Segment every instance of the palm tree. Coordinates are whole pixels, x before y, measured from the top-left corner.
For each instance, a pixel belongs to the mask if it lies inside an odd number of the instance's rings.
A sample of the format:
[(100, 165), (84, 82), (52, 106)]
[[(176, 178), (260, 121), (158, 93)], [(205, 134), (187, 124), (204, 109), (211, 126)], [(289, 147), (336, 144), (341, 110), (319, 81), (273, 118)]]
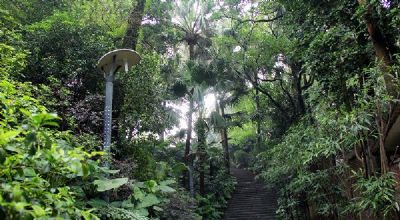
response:
[(204, 116), (204, 94), (205, 89), (197, 86), (194, 91), (193, 97), (194, 99), (198, 104), (198, 110), (199, 116), (195, 124), (195, 129), (197, 136), (198, 141), (197, 142), (197, 150), (196, 155), (199, 159), (199, 184), (200, 194), (203, 195), (205, 194), (205, 172), (206, 150), (207, 143), (206, 136), (208, 126)]
[[(193, 61), (199, 55), (204, 55), (205, 44), (209, 44), (209, 37), (212, 36), (212, 29), (210, 23), (207, 18), (210, 15), (212, 7), (212, 1), (196, 0), (180, 0), (174, 2), (175, 6), (175, 10), (173, 11), (172, 20), (175, 28), (183, 33), (183, 37), (181, 40), (186, 43), (189, 48), (189, 60)], [(196, 48), (195, 46), (201, 46)]]
[(242, 89), (238, 89), (237, 84), (230, 80), (226, 80), (219, 79), (217, 84), (214, 87), (215, 92), (216, 96), (216, 105), (215, 107), (216, 111), (212, 113), (211, 118), (211, 122), (215, 129), (219, 131), (222, 145), (224, 153), (224, 160), (225, 170), (228, 175), (230, 174), (230, 156), (228, 138), (228, 127), (236, 124), (231, 122), (226, 118), (231, 118), (236, 113), (230, 114), (225, 113), (226, 106), (238, 99), (238, 97), (243, 95), (247, 92)]
[[(182, 32), (184, 37), (181, 40), (186, 43), (189, 48), (189, 62), (193, 62), (200, 55), (206, 54), (203, 47), (208, 41), (207, 39), (211, 33), (209, 24), (206, 17), (211, 11), (211, 2), (194, 0), (180, 0), (174, 2), (175, 5), (172, 17), (174, 26), (177, 30)], [(186, 95), (189, 101), (189, 109), (187, 123), (187, 134), (185, 144), (185, 153), (184, 155), (186, 163), (189, 168), (188, 176), (191, 195), (194, 195), (193, 187), (192, 164), (192, 160), (190, 156), (192, 132), (193, 116), (195, 104), (193, 99), (194, 87), (195, 82), (191, 82), (192, 86), (188, 89)], [(195, 47), (199, 45), (204, 45), (196, 48)]]

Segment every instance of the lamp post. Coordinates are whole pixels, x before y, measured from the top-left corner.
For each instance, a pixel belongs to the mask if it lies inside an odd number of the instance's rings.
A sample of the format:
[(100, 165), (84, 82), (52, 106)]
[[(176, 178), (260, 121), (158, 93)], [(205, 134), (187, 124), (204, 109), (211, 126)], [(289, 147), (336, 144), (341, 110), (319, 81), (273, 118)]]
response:
[[(106, 95), (105, 99), (104, 120), (104, 143), (103, 150), (109, 154), (110, 152), (111, 139), (112, 117), (112, 108), (113, 88), (113, 84), (116, 73), (123, 68), (126, 72), (134, 65), (138, 64), (141, 58), (134, 50), (128, 49), (116, 49), (118, 50), (111, 51), (102, 56), (99, 60), (97, 66), (103, 73), (106, 81)], [(109, 165), (107, 159), (104, 166), (108, 167)]]

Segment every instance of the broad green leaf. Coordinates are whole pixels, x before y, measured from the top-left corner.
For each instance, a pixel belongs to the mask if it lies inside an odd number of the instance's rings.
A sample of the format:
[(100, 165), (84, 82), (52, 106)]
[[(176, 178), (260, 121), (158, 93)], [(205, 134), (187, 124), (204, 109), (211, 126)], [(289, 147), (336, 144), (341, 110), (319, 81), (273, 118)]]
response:
[(103, 172), (111, 174), (115, 174), (119, 172), (121, 170), (112, 170), (106, 167), (100, 167), (100, 168)]
[(87, 203), (93, 207), (95, 208), (99, 208), (107, 206), (109, 204), (104, 200), (97, 199), (93, 199), (87, 202)]
[(105, 180), (96, 180), (93, 182), (97, 187), (97, 191), (101, 192), (113, 189), (118, 188), (123, 185), (127, 183), (128, 182), (128, 178), (115, 178), (117, 179)]
[(30, 112), (27, 110), (23, 108), (18, 109), (21, 111), (21, 114), (22, 112), (25, 116), (30, 117), (32, 115), (31, 112)]
[(127, 209), (132, 209), (134, 208), (134, 204), (129, 200), (124, 200), (123, 202), (122, 200), (121, 207)]
[(176, 181), (172, 179), (168, 179), (168, 180), (161, 181), (160, 184), (161, 185), (168, 185), (176, 183)]
[(81, 210), (80, 213), (84, 219), (85, 220), (100, 220), (100, 218), (99, 218), (95, 215), (90, 212), (94, 211), (94, 209), (92, 209), (90, 210), (85, 211)]
[(25, 209), (25, 207), (29, 205), (28, 203), (24, 202), (17, 202), (13, 204), (15, 205), (14, 206), (17, 211), (21, 211)]
[(154, 206), (153, 209), (160, 212), (164, 211), (164, 209), (162, 209), (162, 208), (158, 206)]
[(43, 122), (42, 124), (43, 126), (47, 125), (48, 126), (59, 127), (59, 124), (57, 122), (51, 121), (46, 121), (48, 122)]
[(144, 208), (140, 208), (142, 209), (137, 209), (136, 212), (138, 215), (143, 216), (148, 216), (149, 214), (148, 210)]
[(42, 126), (47, 124), (48, 125), (54, 125), (53, 121), (60, 118), (56, 115), (58, 114), (46, 113), (41, 113), (39, 114), (34, 114), (32, 117), (32, 119), (33, 125), (38, 126)]
[(19, 130), (12, 130), (10, 131), (4, 132), (0, 131), (0, 145), (2, 145), (6, 144), (12, 139), (16, 137), (20, 134), (21, 131)]
[(153, 180), (148, 180), (150, 181), (147, 181), (144, 183), (148, 190), (152, 192), (155, 192), (157, 186), (157, 182)]
[(135, 186), (134, 185), (133, 191), (133, 195), (135, 199), (140, 201), (143, 200), (144, 196), (145, 196), (144, 194), (139, 187)]
[(32, 208), (34, 212), (35, 217), (39, 217), (47, 215), (46, 214), (45, 210), (41, 207), (36, 205), (32, 205)]
[(34, 169), (30, 168), (24, 168), (23, 171), (25, 177), (31, 177), (36, 176), (36, 173)]
[(176, 191), (176, 190), (166, 185), (160, 185), (159, 188), (161, 191), (162, 192), (167, 193), (171, 193)]
[(153, 194), (150, 194), (146, 195), (143, 199), (141, 203), (140, 202), (136, 208), (145, 208), (150, 207), (154, 205), (159, 204), (161, 202), (157, 197), (157, 196)]

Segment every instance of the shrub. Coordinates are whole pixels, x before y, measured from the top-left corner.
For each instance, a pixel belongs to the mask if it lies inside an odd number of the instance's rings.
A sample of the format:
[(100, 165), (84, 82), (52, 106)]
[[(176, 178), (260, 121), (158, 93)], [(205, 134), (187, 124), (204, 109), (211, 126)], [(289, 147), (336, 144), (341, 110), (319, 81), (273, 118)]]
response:
[(197, 208), (197, 203), (194, 199), (189, 197), (184, 191), (177, 191), (179, 192), (173, 194), (169, 197), (167, 202), (166, 202), (161, 206), (163, 210), (160, 215), (161, 219), (165, 219), (170, 220), (168, 219), (185, 220), (189, 220), (202, 219), (195, 212)]
[(79, 218), (90, 219), (97, 218), (90, 211), (79, 205), (77, 195), (83, 195), (82, 186), (89, 184), (90, 176), (95, 177), (99, 172), (98, 162), (92, 159), (98, 155), (102, 155), (102, 152), (87, 153), (83, 147), (73, 141), (73, 136), (67, 132), (59, 132), (57, 128), (58, 115), (47, 113), (45, 107), (40, 105), (39, 101), (31, 97), (31, 85), (4, 80), (0, 84), (0, 208), (0, 219), (13, 219), (59, 217), (66, 219), (75, 219)]

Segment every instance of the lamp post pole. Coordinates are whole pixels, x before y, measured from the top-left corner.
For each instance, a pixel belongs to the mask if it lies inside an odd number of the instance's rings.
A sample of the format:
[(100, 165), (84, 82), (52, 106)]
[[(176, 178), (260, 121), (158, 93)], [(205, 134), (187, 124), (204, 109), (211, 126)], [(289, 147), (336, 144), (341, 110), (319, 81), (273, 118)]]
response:
[[(113, 70), (107, 74), (105, 74), (106, 86), (105, 104), (104, 113), (104, 143), (103, 150), (108, 153), (110, 152), (111, 139), (112, 123), (112, 110), (113, 90), (113, 85), (115, 76)], [(109, 156), (105, 162), (106, 167), (110, 166), (109, 165), (108, 162)]]
[(104, 75), (106, 83), (106, 91), (104, 113), (104, 142), (103, 149), (107, 154), (107, 158), (104, 162), (105, 167), (109, 167), (110, 151), (111, 142), (112, 120), (112, 111), (113, 89), (113, 85), (116, 73), (123, 67), (124, 67), (125, 72), (128, 72), (129, 68), (139, 63), (141, 58), (134, 50), (126, 49), (119, 49), (107, 53), (100, 58), (97, 65)]

